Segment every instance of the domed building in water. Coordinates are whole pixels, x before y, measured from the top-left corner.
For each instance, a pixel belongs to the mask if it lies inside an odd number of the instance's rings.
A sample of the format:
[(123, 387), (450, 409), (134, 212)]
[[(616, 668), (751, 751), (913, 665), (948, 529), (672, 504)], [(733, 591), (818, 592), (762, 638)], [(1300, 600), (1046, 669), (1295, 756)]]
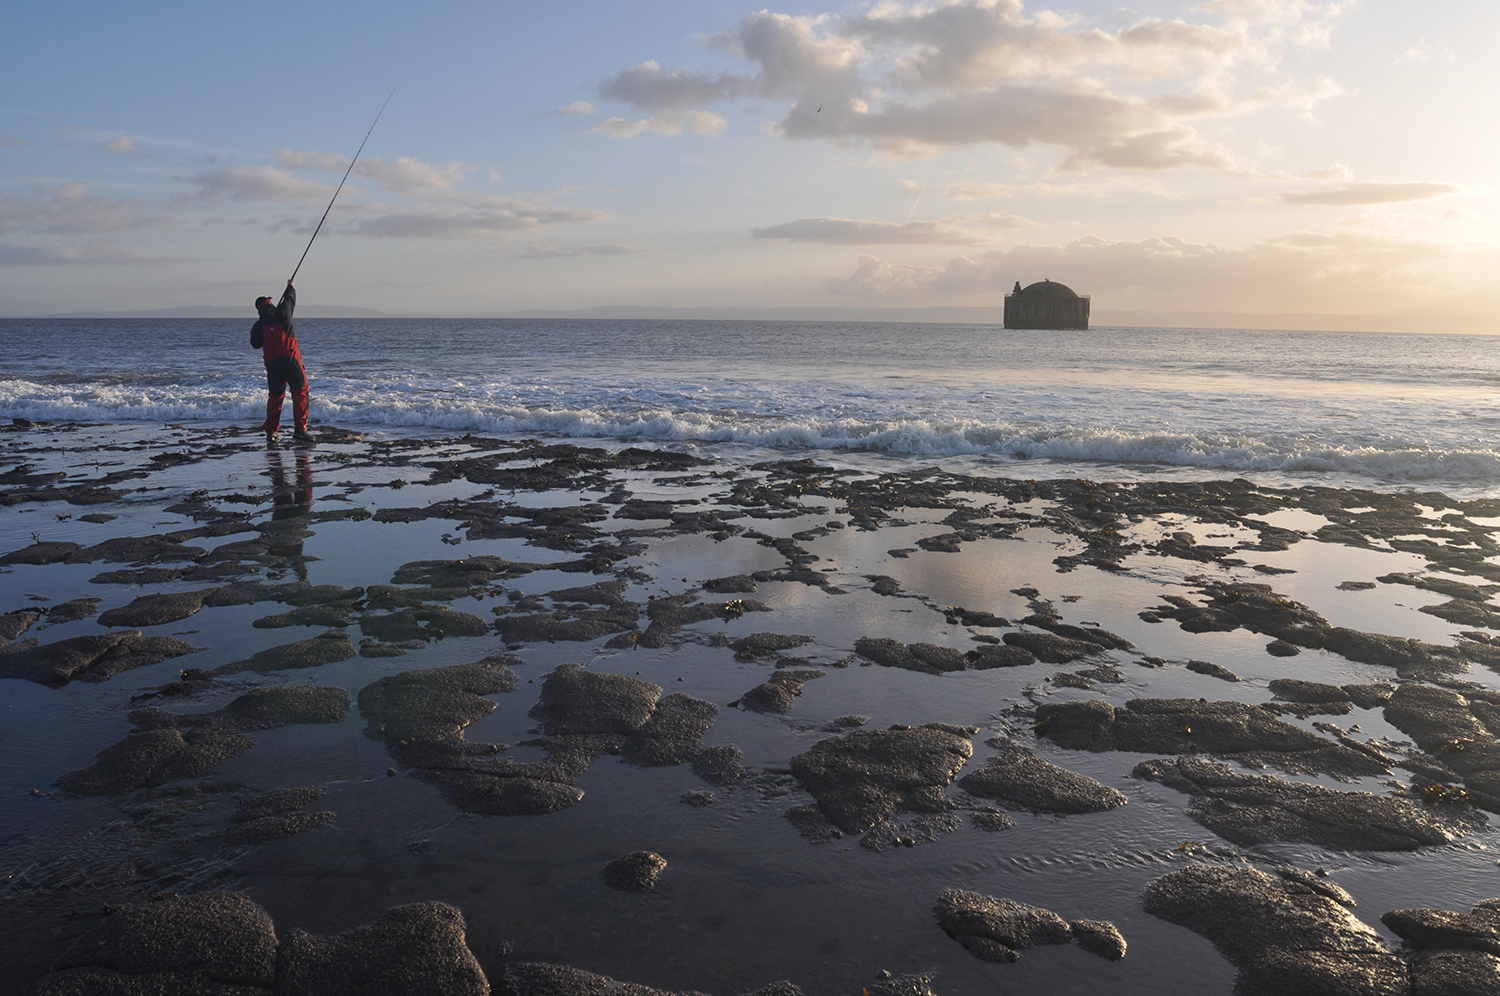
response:
[(1079, 295), (1065, 285), (1047, 280), (1023, 288), (1018, 280), (1012, 293), (1006, 295), (1004, 301), (1004, 328), (1009, 329), (1041, 329), (1052, 330), (1075, 329), (1085, 330), (1089, 328), (1090, 297)]

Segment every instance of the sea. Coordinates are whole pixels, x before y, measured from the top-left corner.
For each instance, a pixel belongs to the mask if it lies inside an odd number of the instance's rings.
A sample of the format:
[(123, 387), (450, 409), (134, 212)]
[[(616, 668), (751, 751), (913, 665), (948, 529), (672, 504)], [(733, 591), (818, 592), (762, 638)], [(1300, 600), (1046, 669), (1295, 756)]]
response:
[[(1500, 336), (1100, 327), (1084, 331), (1014, 331), (989, 325), (675, 320), (306, 319), (295, 323), (311, 383), (313, 423), (367, 431), (469, 433), (591, 442), (670, 445), (737, 458), (811, 457), (863, 464), (928, 462), (967, 472), (1034, 478), (1083, 476), (1107, 479), (1248, 477), (1267, 484), (1436, 489), (1458, 496), (1493, 495), (1500, 489)], [(249, 317), (241, 322), (219, 319), (1, 319), (0, 417), (58, 421), (259, 424), (265, 399), (261, 358), (248, 344)]]

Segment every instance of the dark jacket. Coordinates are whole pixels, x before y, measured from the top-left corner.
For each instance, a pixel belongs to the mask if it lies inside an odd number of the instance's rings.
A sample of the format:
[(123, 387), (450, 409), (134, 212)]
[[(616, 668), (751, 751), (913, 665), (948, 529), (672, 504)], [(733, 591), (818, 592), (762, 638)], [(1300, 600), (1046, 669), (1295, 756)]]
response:
[(251, 328), (250, 337), (252, 348), (261, 348), (266, 361), (288, 356), (295, 357), (301, 361), (293, 327), (292, 317), (296, 301), (295, 289), (288, 284), (279, 303), (274, 309), (268, 307)]

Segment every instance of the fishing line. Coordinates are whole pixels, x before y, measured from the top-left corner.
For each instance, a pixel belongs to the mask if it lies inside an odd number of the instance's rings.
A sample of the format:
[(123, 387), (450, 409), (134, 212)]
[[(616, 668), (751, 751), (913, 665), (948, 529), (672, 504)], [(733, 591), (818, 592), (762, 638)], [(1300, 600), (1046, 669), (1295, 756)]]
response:
[(357, 161), (375, 126), (394, 93), (394, 88), (382, 106), (349, 166), (316, 228), (289, 281), (294, 280), (297, 273), (313, 243), (345, 182), (352, 171), (353, 166)]

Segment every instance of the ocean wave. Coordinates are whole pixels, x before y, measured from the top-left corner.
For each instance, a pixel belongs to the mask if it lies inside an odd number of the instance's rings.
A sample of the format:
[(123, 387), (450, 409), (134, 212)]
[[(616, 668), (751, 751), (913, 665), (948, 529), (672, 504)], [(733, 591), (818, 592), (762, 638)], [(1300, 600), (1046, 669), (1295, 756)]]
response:
[[(930, 386), (730, 381), (706, 384), (664, 380), (609, 384), (586, 378), (518, 378), (496, 381), (408, 376), (377, 381), (327, 377), (314, 381), (314, 422), (380, 427), (606, 440), (737, 444), (781, 451), (820, 450), (876, 453), (917, 458), (967, 457), (1145, 467), (1178, 467), (1237, 473), (1313, 473), (1403, 483), (1500, 481), (1500, 451), (1460, 438), (1441, 440), (1421, 431), (1434, 421), (1426, 404), (1403, 414), (1389, 397), (1358, 403), (1308, 398), (1289, 408), (1285, 399), (1198, 397), (1182, 392), (1096, 392), (1061, 387), (1019, 394), (996, 389), (957, 392)], [(196, 421), (257, 425), (264, 415), (264, 386), (248, 377), (225, 375), (173, 380), (153, 377), (0, 379), (0, 415), (40, 421)], [(1319, 435), (1300, 427), (1322, 423)]]

